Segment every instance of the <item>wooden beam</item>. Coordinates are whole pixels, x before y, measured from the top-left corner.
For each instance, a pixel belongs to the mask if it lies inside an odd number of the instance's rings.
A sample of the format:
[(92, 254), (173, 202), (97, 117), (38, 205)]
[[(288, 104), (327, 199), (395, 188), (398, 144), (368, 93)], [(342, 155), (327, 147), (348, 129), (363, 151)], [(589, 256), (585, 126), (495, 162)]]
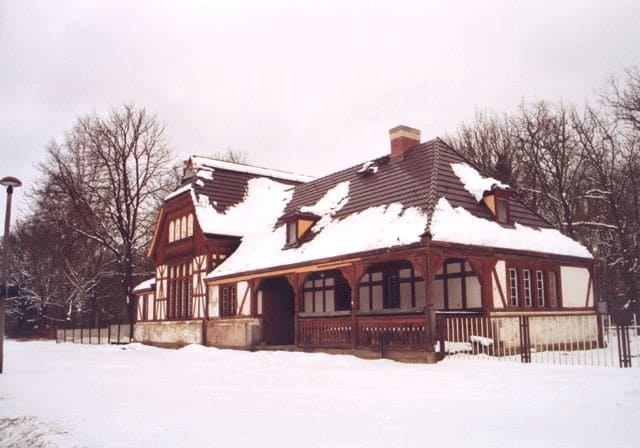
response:
[(242, 275), (234, 277), (226, 277), (222, 279), (206, 280), (207, 284), (212, 285), (216, 285), (244, 281), (252, 279), (261, 279), (271, 277), (285, 276), (286, 277), (291, 274), (297, 274), (315, 272), (324, 270), (337, 269), (348, 266), (352, 263), (361, 259), (355, 258), (353, 259), (336, 261), (334, 262), (297, 267), (298, 268), (285, 269)]
[(438, 255), (434, 255), (427, 253), (424, 257), (424, 270), (423, 276), (425, 283), (425, 315), (426, 349), (429, 352), (434, 351), (434, 345), (437, 338), (436, 329), (437, 323), (436, 319), (434, 290), (433, 290), (436, 270), (433, 269), (433, 265), (442, 264), (442, 260)]
[[(502, 289), (502, 286), (499, 280), (495, 266), (492, 270), (493, 277), (495, 281), (498, 288), (498, 291), (504, 308), (506, 309), (507, 307), (506, 299)], [(494, 309), (493, 305), (491, 308)]]

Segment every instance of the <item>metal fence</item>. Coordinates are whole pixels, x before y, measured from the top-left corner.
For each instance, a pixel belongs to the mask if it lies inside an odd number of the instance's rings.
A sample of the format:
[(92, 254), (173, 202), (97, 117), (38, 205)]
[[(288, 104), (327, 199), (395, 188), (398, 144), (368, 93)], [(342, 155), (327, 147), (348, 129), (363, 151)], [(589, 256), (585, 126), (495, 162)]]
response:
[(505, 362), (542, 363), (565, 365), (609, 366), (620, 367), (640, 367), (640, 340), (639, 315), (631, 313), (616, 313), (612, 314), (536, 315), (490, 317), (476, 316), (464, 317), (443, 315), (438, 317), (439, 351), (447, 355), (462, 358), (482, 358)]
[(132, 342), (131, 328), (131, 324), (115, 324), (101, 328), (81, 328), (69, 329), (65, 328), (56, 330), (56, 343), (68, 342), (86, 344), (126, 344)]

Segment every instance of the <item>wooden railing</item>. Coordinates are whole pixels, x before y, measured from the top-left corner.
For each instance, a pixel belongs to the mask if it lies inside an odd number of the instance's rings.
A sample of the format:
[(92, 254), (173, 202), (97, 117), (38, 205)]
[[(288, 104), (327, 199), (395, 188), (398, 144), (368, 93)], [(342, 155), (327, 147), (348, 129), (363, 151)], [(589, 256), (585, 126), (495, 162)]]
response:
[(425, 317), (423, 313), (416, 315), (382, 316), (358, 316), (357, 320), (358, 332), (358, 340), (360, 346), (378, 346), (383, 345), (389, 348), (424, 348), (426, 344), (426, 334)]
[[(299, 345), (307, 347), (354, 347), (355, 342), (357, 347), (378, 347), (383, 345), (389, 348), (401, 349), (424, 348), (426, 344), (426, 336), (425, 317), (423, 313), (383, 315), (357, 315), (355, 329), (350, 315), (337, 316), (333, 315), (321, 316), (299, 316), (298, 323)], [(357, 331), (357, 338), (353, 337), (353, 330)]]
[(351, 337), (352, 331), (351, 316), (338, 316), (322, 317), (308, 317), (300, 318), (298, 322), (299, 340), (300, 345), (307, 347), (343, 347), (351, 345)]

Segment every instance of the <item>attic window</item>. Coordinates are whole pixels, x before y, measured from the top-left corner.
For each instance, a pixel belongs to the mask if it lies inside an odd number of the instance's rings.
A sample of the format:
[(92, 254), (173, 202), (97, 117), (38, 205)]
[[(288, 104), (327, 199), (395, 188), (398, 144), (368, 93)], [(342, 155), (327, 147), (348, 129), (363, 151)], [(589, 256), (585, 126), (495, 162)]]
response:
[(497, 198), (496, 203), (496, 218), (499, 223), (509, 223), (509, 205), (507, 200), (502, 198)]
[(317, 221), (320, 218), (310, 213), (296, 213), (288, 217), (286, 224), (286, 243), (285, 247), (289, 247), (296, 246), (305, 241), (310, 234), (310, 230)]
[(286, 242), (287, 246), (296, 244), (298, 240), (297, 235), (297, 221), (298, 220), (287, 223), (286, 230)]
[(493, 214), (497, 222), (503, 224), (508, 224), (511, 222), (510, 215), (509, 191), (495, 189), (490, 192), (486, 192), (483, 197), (483, 201)]

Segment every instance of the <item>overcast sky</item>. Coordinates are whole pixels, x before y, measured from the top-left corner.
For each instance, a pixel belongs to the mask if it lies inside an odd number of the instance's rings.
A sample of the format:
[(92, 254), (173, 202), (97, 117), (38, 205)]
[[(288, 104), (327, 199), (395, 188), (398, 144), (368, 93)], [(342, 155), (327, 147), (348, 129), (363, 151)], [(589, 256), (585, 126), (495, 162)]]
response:
[[(157, 114), (181, 159), (190, 154), (209, 154), (229, 148), (248, 152), (252, 164), (320, 176), (389, 152), (388, 129), (402, 123), (420, 129), (424, 140), (455, 131), (460, 122), (472, 118), (477, 108), (511, 112), (523, 99), (582, 103), (596, 100), (597, 91), (611, 74), (640, 63), (640, 1), (568, 1), (532, 2), (514, 1), (422, 2), (234, 1), (117, 2), (0, 0), (0, 177), (14, 175), (31, 185), (36, 175), (34, 165), (44, 160), (46, 145), (72, 127), (78, 115), (104, 112), (129, 102)], [(19, 213), (26, 214), (28, 188), (20, 188), (14, 196)], [(5, 193), (0, 194), (0, 210), (4, 213)]]

